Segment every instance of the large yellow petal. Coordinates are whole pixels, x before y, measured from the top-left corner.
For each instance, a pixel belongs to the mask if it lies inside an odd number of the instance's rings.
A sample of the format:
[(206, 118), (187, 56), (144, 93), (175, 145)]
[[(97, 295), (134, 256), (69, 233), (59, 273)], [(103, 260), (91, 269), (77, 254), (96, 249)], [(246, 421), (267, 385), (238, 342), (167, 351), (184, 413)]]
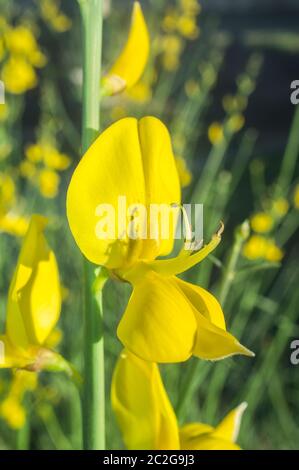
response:
[(221, 307), (219, 303), (215, 297), (210, 293), (206, 290), (198, 286), (184, 281), (180, 279), (177, 279), (177, 283), (183, 292), (192, 304), (201, 314), (212, 322), (216, 326), (224, 330), (226, 330), (224, 315)]
[(179, 289), (174, 278), (164, 278), (155, 273), (150, 273), (134, 286), (133, 292), (126, 310), (120, 322), (117, 333), (121, 341), (128, 349), (141, 358), (150, 361), (164, 363), (185, 361), (191, 356), (197, 332), (197, 325), (192, 307), (186, 298)]
[(226, 416), (215, 429), (214, 435), (216, 435), (221, 438), (234, 442), (237, 440), (239, 432), (241, 422), (243, 414), (247, 407), (247, 403), (243, 402)]
[[(72, 177), (67, 194), (67, 215), (72, 233), (81, 251), (91, 262), (111, 268), (117, 268), (125, 266), (136, 259), (143, 244), (135, 240), (129, 240), (126, 231), (126, 224), (124, 230), (118, 223), (118, 217), (121, 213), (121, 206), (119, 206), (119, 196), (126, 196), (126, 206), (141, 204), (145, 205), (145, 199), (144, 178), (141, 153), (138, 132), (138, 121), (133, 118), (126, 118), (117, 122), (104, 131), (87, 151), (81, 160)], [(101, 208), (105, 209), (105, 204), (114, 210), (115, 218), (115, 225), (112, 219), (114, 232), (107, 228), (107, 237), (101, 236), (98, 230), (98, 224), (105, 213), (100, 214)], [(121, 239), (117, 240), (119, 234)]]
[(150, 259), (159, 255), (167, 255), (172, 251), (177, 219), (180, 210), (179, 207), (181, 200), (181, 193), (179, 177), (172, 149), (171, 141), (169, 133), (166, 127), (159, 119), (152, 117), (144, 117), (139, 122), (138, 126), (145, 182), (146, 199), (148, 207), (151, 204), (148, 214), (148, 224), (150, 237), (156, 237), (157, 243), (153, 244), (150, 240), (146, 241), (141, 257), (144, 259)]
[(163, 385), (157, 364), (143, 361), (132, 354), (128, 351), (124, 350), (118, 361), (113, 375), (111, 392), (112, 406), (117, 418), (126, 446), (129, 450), (136, 450), (141, 449), (156, 450), (179, 449), (179, 441), (177, 421), (172, 407)]
[(138, 81), (140, 79), (148, 60), (149, 50), (149, 36), (147, 28), (140, 4), (136, 1), (134, 4), (130, 30), (128, 39), (121, 53), (109, 71), (103, 79), (103, 87), (107, 94), (114, 94), (126, 89), (133, 87)]
[(8, 297), (6, 333), (13, 345), (26, 349), (29, 344), (43, 344), (55, 326), (59, 318), (61, 305), (61, 292), (58, 269), (56, 259), (54, 253), (50, 249), (45, 238), (43, 231), (46, 224), (46, 219), (40, 216), (32, 216), (30, 224), (22, 246), (17, 265), (10, 287)]
[(226, 331), (226, 328), (223, 313), (220, 305), (213, 295), (199, 287), (175, 278), (175, 281), (181, 292), (190, 303), (193, 308), (194, 313), (197, 323), (197, 335), (193, 350), (193, 354), (203, 359), (212, 360), (219, 360), (237, 354), (241, 354), (249, 356), (255, 355), (245, 347), (239, 343), (237, 339), (232, 335)]

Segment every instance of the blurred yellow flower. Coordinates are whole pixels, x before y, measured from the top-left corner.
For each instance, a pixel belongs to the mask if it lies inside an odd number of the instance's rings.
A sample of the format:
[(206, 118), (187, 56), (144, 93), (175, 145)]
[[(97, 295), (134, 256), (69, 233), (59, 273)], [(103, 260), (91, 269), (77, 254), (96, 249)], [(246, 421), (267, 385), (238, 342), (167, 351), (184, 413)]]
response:
[(39, 189), (42, 195), (47, 198), (53, 198), (57, 196), (59, 187), (60, 179), (59, 175), (54, 171), (50, 169), (43, 169), (39, 172), (38, 179)]
[(0, 212), (1, 214), (1, 209), (6, 208), (12, 204), (15, 200), (16, 189), (15, 188), (15, 184), (11, 176), (5, 173), (1, 172), (0, 173)]
[(20, 175), (25, 178), (33, 180), (36, 175), (37, 171), (36, 166), (30, 161), (24, 160), (20, 163), (19, 167)]
[(132, 87), (138, 82), (142, 75), (148, 60), (150, 43), (149, 40), (149, 35), (141, 7), (138, 1), (134, 2), (130, 31), (127, 41), (122, 51), (115, 62), (102, 80), (102, 85), (104, 94), (111, 95), (121, 92)]
[(214, 122), (209, 126), (208, 133), (208, 137), (212, 145), (217, 145), (223, 142), (224, 138), (224, 134), (223, 127), (220, 123), (216, 122)]
[(12, 396), (8, 396), (0, 405), (0, 415), (7, 423), (9, 427), (15, 430), (21, 429), (25, 425), (26, 419), (26, 410), (22, 404), (20, 403), (19, 399)]
[(295, 189), (293, 199), (295, 208), (298, 209), (299, 209), (299, 185), (297, 185)]
[[(222, 229), (215, 234), (209, 244), (198, 251), (184, 248), (178, 257), (164, 260), (155, 258), (171, 253), (174, 243), (175, 223), (180, 209), (181, 195), (179, 177), (167, 128), (157, 118), (145, 117), (138, 121), (133, 118), (122, 119), (111, 126), (97, 138), (80, 161), (72, 177), (67, 194), (67, 215), (71, 231), (80, 249), (91, 262), (108, 268), (112, 275), (133, 284), (133, 292), (127, 308), (118, 327), (118, 335), (123, 344), (134, 353), (146, 360), (158, 362), (177, 362), (187, 360), (192, 354), (204, 359), (219, 359), (236, 354), (253, 355), (250, 351), (240, 344), (226, 329), (223, 312), (217, 300), (206, 290), (183, 281), (176, 276), (202, 261), (220, 242)], [(143, 236), (137, 229), (137, 236), (131, 237), (127, 230), (126, 222), (121, 236), (98, 232), (102, 222), (99, 210), (102, 204), (111, 206), (118, 221), (119, 215), (119, 196), (124, 196), (129, 207), (142, 206), (148, 210), (152, 203), (162, 205), (167, 211), (167, 237), (161, 221), (162, 216), (150, 227), (155, 230), (155, 237)], [(139, 217), (137, 228), (144, 227), (147, 217), (144, 212)], [(134, 224), (134, 217), (132, 213), (130, 225)]]
[(4, 81), (5, 85), (7, 91), (14, 94), (21, 94), (28, 90), (32, 89), (36, 86), (38, 81), (36, 73), (34, 69), (30, 63), (25, 59), (21, 57), (17, 56), (11, 56), (5, 63), (2, 70), (2, 80)]
[(197, 38), (199, 34), (199, 29), (197, 25), (197, 21), (196, 16), (184, 15), (178, 19), (177, 25), (177, 29), (180, 34), (185, 38), (193, 40)]
[(22, 402), (27, 391), (33, 391), (37, 386), (37, 375), (23, 370), (17, 370), (14, 374), (10, 389), (7, 396), (1, 404), (0, 402), (0, 415), (7, 423), (11, 428), (16, 430), (21, 428), (25, 425), (26, 417), (26, 410), (22, 403)]
[(237, 114), (233, 114), (228, 120), (227, 123), (227, 127), (230, 132), (235, 133), (239, 132), (244, 126), (245, 122), (245, 119), (243, 115), (239, 113), (235, 113)]
[(62, 33), (70, 29), (72, 25), (72, 21), (65, 14), (60, 11), (60, 2), (56, 0), (43, 0), (40, 2), (41, 14), (42, 16), (49, 25), (56, 31)]
[(12, 211), (11, 211), (2, 215), (0, 210), (0, 232), (8, 233), (12, 235), (19, 236), (24, 236), (28, 228), (29, 223), (28, 218), (17, 213)]
[(270, 240), (262, 236), (258, 235), (253, 235), (249, 239), (244, 246), (243, 251), (243, 255), (250, 260), (255, 260), (262, 259), (266, 260), (270, 262), (277, 262), (281, 261), (284, 255), (283, 251), (277, 246), (273, 240)]
[(184, 188), (190, 185), (190, 184), (192, 180), (192, 174), (188, 168), (186, 162), (183, 158), (179, 156), (175, 158), (177, 169), (180, 181), (181, 187)]
[(25, 155), (28, 160), (33, 163), (37, 163), (41, 161), (43, 156), (43, 149), (41, 145), (39, 144), (31, 144), (27, 146), (25, 150)]
[(250, 220), (250, 223), (253, 230), (258, 233), (266, 233), (272, 230), (272, 229), (274, 225), (274, 221), (273, 217), (269, 214), (265, 212), (259, 212), (252, 216)]
[(232, 411), (215, 427), (201, 423), (192, 423), (179, 427), (175, 414), (163, 384), (157, 364), (141, 360), (125, 349), (120, 355), (113, 374), (111, 393), (112, 406), (119, 424), (126, 447), (130, 450), (228, 450), (237, 450), (241, 448), (235, 443), (238, 437), (242, 415), (248, 404), (243, 403)]
[(273, 201), (272, 208), (276, 216), (277, 216), (280, 218), (284, 216), (285, 216), (289, 209), (289, 204), (288, 200), (282, 197)]

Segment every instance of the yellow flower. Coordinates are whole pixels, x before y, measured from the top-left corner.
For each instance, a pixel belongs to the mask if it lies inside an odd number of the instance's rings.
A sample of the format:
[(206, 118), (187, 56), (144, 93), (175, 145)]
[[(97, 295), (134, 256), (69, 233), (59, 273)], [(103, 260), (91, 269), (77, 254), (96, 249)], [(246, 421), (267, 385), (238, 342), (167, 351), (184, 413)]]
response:
[(238, 113), (233, 115), (228, 119), (227, 126), (228, 130), (233, 133), (237, 133), (238, 132), (243, 128), (245, 123), (245, 119), (243, 115)]
[(208, 130), (208, 137), (212, 145), (217, 145), (223, 142), (224, 136), (223, 127), (220, 123), (216, 122), (215, 122), (211, 124)]
[(295, 189), (293, 198), (294, 202), (294, 205), (296, 209), (299, 209), (299, 185), (297, 185)]
[(45, 348), (45, 344), (50, 334), (55, 327), (60, 316), (61, 300), (61, 295), (58, 268), (55, 256), (48, 245), (43, 232), (46, 224), (45, 218), (36, 215), (32, 218), (22, 246), (17, 265), (9, 289), (7, 307), (6, 330), (5, 335), (0, 337), (0, 339), (4, 345), (4, 360), (0, 363), (0, 367), (9, 368), (14, 367), (37, 371), (45, 367), (54, 368), (64, 362), (60, 356)]
[[(146, 117), (138, 121), (133, 118), (122, 119), (111, 126), (99, 136), (80, 161), (72, 177), (67, 194), (67, 216), (72, 233), (81, 251), (93, 263), (104, 266), (115, 276), (132, 284), (133, 292), (126, 311), (118, 327), (118, 335), (123, 344), (137, 355), (147, 360), (158, 362), (177, 362), (187, 360), (192, 354), (205, 359), (218, 359), (235, 354), (253, 355), (226, 331), (223, 313), (216, 299), (204, 289), (185, 282), (175, 277), (201, 261), (219, 244), (221, 231), (215, 234), (210, 243), (197, 252), (184, 248), (178, 257), (165, 260), (155, 260), (172, 252), (175, 230), (181, 199), (179, 178), (168, 132), (165, 126), (156, 118)], [(148, 214), (154, 204), (163, 209), (159, 217), (150, 223), (151, 233), (143, 233), (147, 226)], [(109, 207), (115, 217), (115, 226), (103, 217), (102, 209)], [(123, 197), (129, 208), (128, 217), (122, 218)]]
[(192, 423), (179, 427), (175, 414), (164, 387), (157, 364), (144, 361), (125, 350), (120, 356), (113, 374), (111, 393), (112, 406), (118, 421), (126, 447), (130, 450), (144, 449), (149, 450), (240, 450), (239, 446), (235, 443), (238, 435), (242, 414), (246, 407), (245, 402), (229, 413), (219, 425), (215, 427), (201, 423)]
[(37, 76), (35, 71), (31, 64), (25, 59), (21, 57), (15, 56), (11, 56), (6, 62), (3, 67), (2, 72), (2, 80), (4, 81), (5, 85), (7, 91), (13, 94), (21, 94), (30, 89), (34, 88), (37, 84)]
[(273, 201), (273, 205), (272, 206), (274, 213), (280, 218), (285, 216), (289, 209), (289, 203), (286, 198), (281, 197)]
[(109, 95), (118, 93), (135, 85), (141, 77), (145, 68), (148, 59), (149, 51), (149, 36), (147, 28), (139, 2), (135, 1), (134, 3), (130, 31), (127, 41), (122, 51), (117, 59), (106, 75), (102, 78), (102, 85), (105, 93)]
[(150, 101), (152, 97), (152, 92), (151, 88), (147, 83), (140, 81), (139, 82), (135, 84), (132, 88), (128, 89), (127, 94), (129, 98), (135, 101), (137, 101), (141, 103), (146, 103)]
[(187, 166), (186, 161), (181, 157), (176, 157), (175, 161), (176, 161), (177, 170), (179, 175), (180, 183), (182, 188), (189, 186), (192, 180), (192, 175), (190, 171)]
[(269, 232), (273, 228), (274, 222), (274, 221), (271, 215), (267, 213), (263, 212), (259, 212), (252, 216), (250, 220), (251, 226), (254, 231), (258, 233), (265, 233)]
[(37, 386), (37, 375), (23, 370), (18, 370), (14, 373), (11, 386), (8, 395), (0, 405), (0, 416), (5, 419), (8, 425), (13, 429), (20, 429), (24, 426), (26, 419), (26, 410), (22, 404), (22, 401), (27, 391), (33, 391)]
[(54, 30), (61, 33), (66, 31), (71, 28), (72, 22), (66, 15), (59, 10), (59, 2), (55, 0), (42, 0), (41, 5), (41, 12), (42, 16), (50, 25)]
[(38, 181), (40, 193), (46, 198), (54, 198), (57, 196), (59, 187), (60, 179), (59, 175), (54, 171), (50, 169), (42, 169), (39, 173), (39, 177)]
[(284, 254), (282, 250), (277, 246), (273, 240), (269, 240), (263, 236), (257, 235), (253, 235), (249, 239), (244, 246), (243, 251), (243, 255), (247, 258), (251, 260), (255, 260), (262, 259), (266, 260), (270, 262), (279, 262), (283, 258)]
[(195, 16), (183, 15), (178, 19), (177, 28), (181, 35), (186, 38), (189, 39), (193, 40), (197, 38), (199, 34), (199, 29), (197, 26), (197, 21)]
[(7, 397), (0, 405), (0, 415), (7, 423), (12, 429), (16, 430), (20, 429), (24, 426), (26, 419), (26, 411), (23, 405), (19, 401), (19, 400), (12, 396)]
[(271, 240), (267, 242), (264, 258), (268, 261), (271, 262), (280, 262), (282, 259), (284, 255), (284, 252), (276, 245), (274, 241)]
[(19, 168), (21, 176), (28, 179), (32, 179), (35, 177), (36, 173), (36, 166), (32, 163), (29, 161), (25, 160), (20, 163)]
[(44, 146), (43, 151), (43, 156), (44, 164), (49, 168), (60, 171), (66, 170), (70, 165), (71, 163), (71, 159), (65, 154), (61, 153), (51, 146)]
[(15, 184), (12, 178), (8, 174), (1, 172), (0, 173), (0, 212), (1, 214), (1, 209), (9, 207), (15, 200), (15, 195), (16, 191), (15, 188)]
[(41, 161), (43, 156), (43, 150), (41, 145), (39, 144), (31, 144), (27, 146), (25, 150), (25, 155), (28, 160), (33, 163), (37, 163)]
[(28, 228), (28, 219), (25, 217), (17, 213), (11, 211), (2, 215), (0, 213), (0, 232), (3, 232), (8, 233), (12, 235), (19, 236), (24, 236)]

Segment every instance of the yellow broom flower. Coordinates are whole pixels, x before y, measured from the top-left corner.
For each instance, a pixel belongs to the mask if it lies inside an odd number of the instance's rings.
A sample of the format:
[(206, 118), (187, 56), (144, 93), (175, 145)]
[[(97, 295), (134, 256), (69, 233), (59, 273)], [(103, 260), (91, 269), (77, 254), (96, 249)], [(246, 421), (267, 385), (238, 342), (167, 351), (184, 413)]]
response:
[(138, 1), (134, 2), (130, 31), (127, 41), (122, 51), (115, 62), (102, 80), (102, 85), (105, 94), (110, 95), (118, 93), (126, 89), (132, 88), (138, 81), (142, 75), (148, 59), (149, 51), (149, 35), (141, 7)]
[(4, 354), (0, 361), (0, 368), (22, 368), (33, 371), (38, 371), (45, 368), (53, 370), (64, 370), (71, 374), (70, 367), (63, 358), (46, 347), (48, 338), (59, 320), (61, 305), (61, 290), (58, 269), (55, 255), (48, 245), (43, 232), (46, 225), (46, 220), (43, 216), (33, 215), (28, 230), (24, 239), (16, 268), (9, 289), (7, 307), (6, 329), (5, 335), (0, 336), (0, 340)]
[[(177, 257), (164, 260), (155, 258), (171, 253), (173, 247), (175, 230), (174, 223), (177, 219), (177, 210), (181, 200), (179, 178), (168, 132), (162, 122), (153, 117), (145, 117), (139, 121), (133, 118), (125, 118), (112, 125), (99, 136), (80, 161), (72, 177), (67, 195), (67, 215), (71, 231), (81, 251), (94, 264), (105, 266), (113, 276), (132, 284), (133, 292), (127, 308), (118, 328), (118, 335), (123, 344), (136, 355), (153, 362), (177, 362), (186, 360), (193, 354), (204, 359), (220, 359), (235, 354), (253, 355), (250, 351), (241, 345), (226, 329), (222, 309), (213, 295), (201, 288), (180, 280), (176, 276), (202, 261), (220, 242), (221, 229), (214, 235), (210, 243), (198, 251), (183, 249)], [(148, 223), (148, 214), (154, 204), (164, 209), (159, 218), (150, 222), (150, 228), (154, 233), (153, 238), (144, 233), (144, 228)], [(126, 221), (122, 220), (120, 203), (124, 197), (130, 210)], [(112, 225), (102, 212), (103, 208), (115, 216)]]
[(113, 375), (111, 391), (112, 406), (119, 424), (126, 447), (130, 450), (144, 449), (149, 450), (240, 450), (239, 446), (235, 443), (237, 439), (242, 415), (246, 407), (245, 402), (232, 411), (215, 427), (201, 423), (192, 423), (179, 427), (175, 414), (164, 387), (157, 364), (141, 360), (129, 352), (124, 350), (119, 358)]

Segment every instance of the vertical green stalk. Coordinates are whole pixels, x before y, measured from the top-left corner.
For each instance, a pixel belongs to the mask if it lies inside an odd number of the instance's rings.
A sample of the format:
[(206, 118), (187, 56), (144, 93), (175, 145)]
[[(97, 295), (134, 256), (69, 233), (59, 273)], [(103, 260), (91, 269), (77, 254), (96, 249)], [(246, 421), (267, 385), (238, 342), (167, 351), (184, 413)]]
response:
[[(105, 449), (105, 388), (104, 353), (103, 324), (102, 291), (97, 293), (97, 299), (94, 295), (93, 285), (95, 276), (93, 267), (84, 260), (84, 279), (85, 283), (84, 294), (85, 299), (84, 312), (85, 327), (84, 336), (84, 364), (83, 411), (83, 441), (84, 449), (99, 450)], [(79, 0), (83, 23), (83, 43), (84, 49), (83, 72), (83, 105), (82, 136), (82, 149), (84, 153), (99, 133), (100, 125), (100, 88), (101, 66), (102, 34), (102, 0)]]

